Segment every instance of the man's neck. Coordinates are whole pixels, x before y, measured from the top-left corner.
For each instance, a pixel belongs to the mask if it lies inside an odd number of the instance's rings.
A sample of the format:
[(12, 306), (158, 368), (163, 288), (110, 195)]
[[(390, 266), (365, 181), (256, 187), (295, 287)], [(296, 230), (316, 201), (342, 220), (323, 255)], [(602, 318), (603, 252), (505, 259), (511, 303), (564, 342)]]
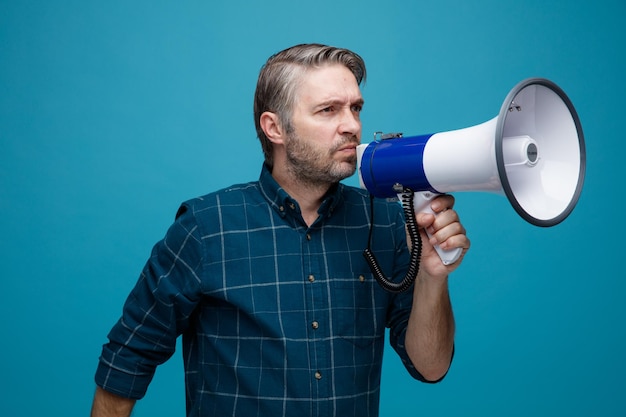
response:
[(312, 225), (318, 217), (318, 210), (321, 205), (326, 194), (333, 184), (322, 184), (309, 182), (295, 177), (291, 174), (277, 170), (273, 170), (272, 175), (279, 185), (294, 199), (298, 202), (303, 219), (308, 226)]

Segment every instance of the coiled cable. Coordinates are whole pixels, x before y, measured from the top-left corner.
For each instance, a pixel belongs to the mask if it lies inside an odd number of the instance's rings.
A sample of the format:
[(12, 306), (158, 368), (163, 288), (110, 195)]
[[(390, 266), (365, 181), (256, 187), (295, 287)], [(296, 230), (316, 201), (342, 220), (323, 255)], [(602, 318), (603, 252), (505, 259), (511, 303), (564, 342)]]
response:
[(411, 241), (412, 247), (410, 253), (409, 266), (404, 278), (399, 282), (394, 282), (386, 278), (376, 258), (371, 249), (372, 237), (374, 225), (374, 197), (370, 195), (370, 213), (371, 211), (370, 226), (367, 248), (362, 252), (377, 282), (386, 290), (393, 293), (397, 293), (405, 291), (412, 286), (417, 276), (419, 270), (422, 247), (422, 241), (415, 218), (413, 198), (415, 192), (408, 188), (404, 188), (401, 195), (402, 205), (405, 217), (407, 229)]

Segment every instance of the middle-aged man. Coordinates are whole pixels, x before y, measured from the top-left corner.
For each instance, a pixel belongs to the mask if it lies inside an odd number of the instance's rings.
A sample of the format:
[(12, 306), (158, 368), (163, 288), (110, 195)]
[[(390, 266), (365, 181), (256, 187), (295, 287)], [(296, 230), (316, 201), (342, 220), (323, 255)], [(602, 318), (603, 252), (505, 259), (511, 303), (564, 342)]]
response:
[[(385, 328), (390, 328), (390, 342), (414, 379), (433, 382), (445, 377), (453, 357), (455, 327), (448, 289), (448, 276), (461, 262), (445, 267), (432, 247), (435, 243), (446, 249), (470, 247), (450, 196), (441, 196), (431, 202), (435, 215), (416, 214), (423, 240), (421, 267), (412, 290), (397, 294), (387, 292), (377, 284), (362, 254), (368, 242), (370, 215), (374, 214), (371, 246), (383, 270), (397, 281), (406, 274), (409, 258), (403, 213), (398, 203), (375, 199), (372, 212), (368, 192), (339, 183), (355, 173), (356, 147), (361, 141), (361, 111), (364, 101), (359, 87), (367, 74), (361, 57), (349, 50), (316, 44), (297, 45), (271, 56), (261, 70), (255, 95), (254, 119), (266, 159), (258, 181), (237, 185), (183, 203), (164, 239), (157, 243), (102, 351), (96, 375), (97, 388), (91, 416), (129, 416), (136, 401), (144, 396), (156, 368), (174, 353), (177, 337), (182, 334), (188, 416), (378, 416)], [(433, 237), (427, 238), (424, 229), (429, 229)]]

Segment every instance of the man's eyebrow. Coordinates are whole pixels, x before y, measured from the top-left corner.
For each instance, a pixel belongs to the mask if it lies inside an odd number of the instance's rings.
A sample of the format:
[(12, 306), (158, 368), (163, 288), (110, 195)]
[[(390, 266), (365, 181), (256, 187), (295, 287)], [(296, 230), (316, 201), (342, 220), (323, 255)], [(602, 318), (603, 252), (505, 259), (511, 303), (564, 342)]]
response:
[(325, 107), (331, 105), (344, 105), (346, 104), (351, 106), (355, 105), (359, 105), (363, 106), (365, 102), (363, 98), (361, 98), (351, 101), (347, 102), (342, 99), (336, 98), (332, 98), (328, 99), (321, 102), (315, 107)]

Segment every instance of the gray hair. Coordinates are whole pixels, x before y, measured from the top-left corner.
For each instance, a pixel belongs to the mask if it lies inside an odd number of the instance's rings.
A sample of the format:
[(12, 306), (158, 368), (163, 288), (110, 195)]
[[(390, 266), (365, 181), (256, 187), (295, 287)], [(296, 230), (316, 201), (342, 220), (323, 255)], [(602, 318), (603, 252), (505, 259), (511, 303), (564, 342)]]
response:
[(279, 121), (287, 132), (293, 131), (291, 122), (292, 112), (295, 104), (297, 87), (301, 79), (301, 75), (310, 68), (318, 68), (326, 64), (341, 64), (348, 68), (354, 75), (359, 86), (366, 78), (366, 70), (364, 61), (359, 55), (347, 49), (339, 48), (318, 44), (300, 44), (281, 51), (270, 57), (260, 71), (254, 98), (254, 114), (256, 131), (264, 153), (266, 165), (273, 167), (272, 144), (263, 131), (260, 125), (260, 115), (267, 111), (277, 114)]

